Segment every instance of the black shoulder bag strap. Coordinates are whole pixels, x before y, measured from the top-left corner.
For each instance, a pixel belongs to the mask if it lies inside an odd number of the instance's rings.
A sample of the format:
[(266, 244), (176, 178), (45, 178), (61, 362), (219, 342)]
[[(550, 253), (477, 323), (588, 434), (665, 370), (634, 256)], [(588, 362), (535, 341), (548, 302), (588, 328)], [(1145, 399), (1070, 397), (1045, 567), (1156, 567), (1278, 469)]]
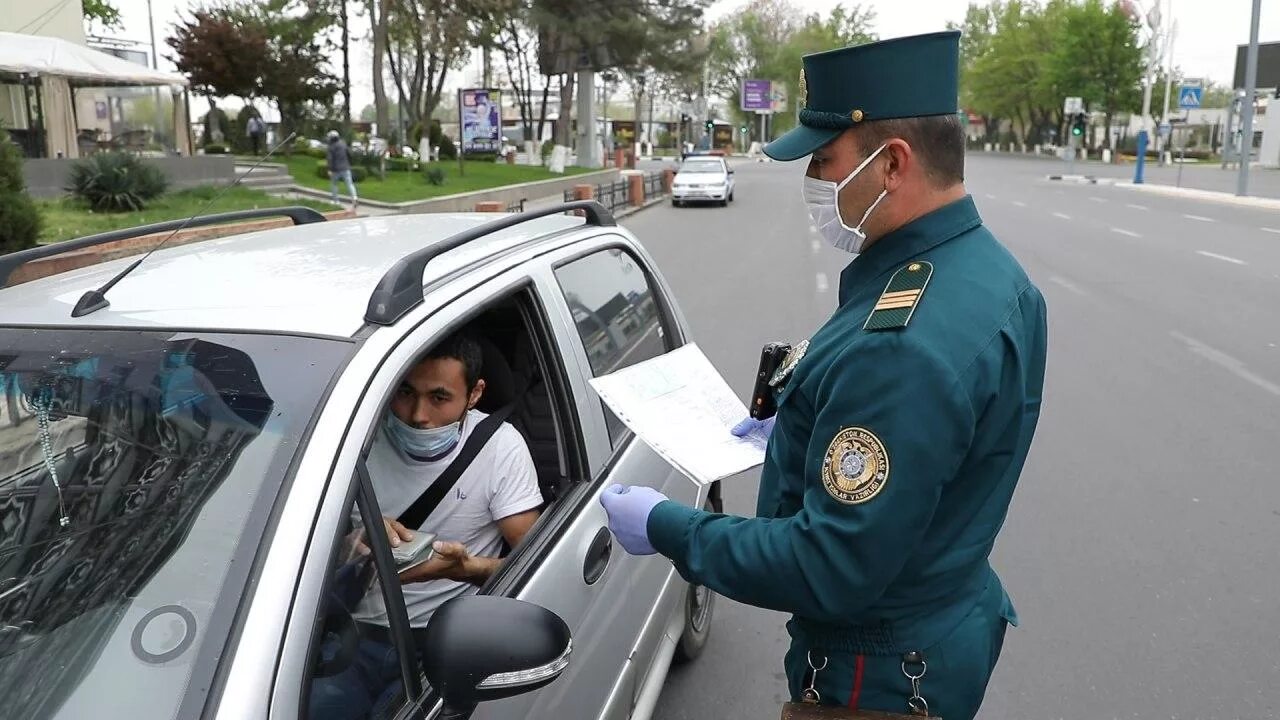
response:
[(398, 522), (412, 530), (420, 528), (430, 514), (450, 491), (484, 446), (515, 408), (515, 402), (511, 402), (486, 417), (471, 432), (458, 455), (432, 485), (397, 518)]

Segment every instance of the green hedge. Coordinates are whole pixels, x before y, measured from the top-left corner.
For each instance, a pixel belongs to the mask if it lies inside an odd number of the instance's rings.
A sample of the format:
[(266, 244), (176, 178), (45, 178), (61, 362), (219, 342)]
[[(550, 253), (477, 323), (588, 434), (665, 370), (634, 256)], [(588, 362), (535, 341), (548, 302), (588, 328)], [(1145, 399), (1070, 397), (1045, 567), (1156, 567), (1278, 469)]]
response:
[(228, 153), (228, 149), (224, 144), (211, 143), (204, 146), (204, 153), (207, 155), (223, 155)]
[[(354, 182), (359, 183), (367, 179), (368, 175), (364, 168), (352, 165), (352, 175)], [(316, 163), (316, 176), (326, 180), (330, 178), (326, 161), (321, 161)]]

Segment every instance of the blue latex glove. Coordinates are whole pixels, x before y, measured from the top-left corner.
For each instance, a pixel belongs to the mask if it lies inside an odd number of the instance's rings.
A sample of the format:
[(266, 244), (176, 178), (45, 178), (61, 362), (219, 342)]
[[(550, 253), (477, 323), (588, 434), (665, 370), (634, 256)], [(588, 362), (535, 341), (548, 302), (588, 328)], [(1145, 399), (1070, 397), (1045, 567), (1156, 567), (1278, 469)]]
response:
[(731, 429), (731, 433), (735, 436), (740, 437), (745, 437), (754, 433), (759, 435), (766, 440), (768, 439), (774, 426), (776, 416), (771, 416), (764, 420), (757, 420), (749, 416), (743, 420)]
[(608, 516), (610, 529), (619, 542), (628, 553), (635, 555), (647, 555), (657, 553), (647, 536), (647, 521), (653, 508), (669, 498), (659, 492), (646, 486), (626, 486), (616, 484), (604, 490), (599, 499)]

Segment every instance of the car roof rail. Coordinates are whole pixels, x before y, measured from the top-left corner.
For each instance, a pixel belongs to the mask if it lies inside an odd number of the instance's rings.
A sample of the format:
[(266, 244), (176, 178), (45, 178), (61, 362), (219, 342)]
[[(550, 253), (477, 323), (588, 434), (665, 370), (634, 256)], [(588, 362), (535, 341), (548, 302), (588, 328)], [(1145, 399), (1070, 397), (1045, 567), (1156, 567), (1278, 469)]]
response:
[(384, 275), (370, 296), (365, 317), (366, 322), (378, 325), (391, 325), (424, 301), (423, 278), (427, 264), (435, 258), (479, 238), (535, 219), (572, 211), (580, 211), (586, 216), (586, 225), (605, 227), (617, 226), (612, 213), (601, 204), (591, 199), (558, 204), (521, 213), (508, 215), (472, 228), (416, 251), (398, 260)]
[(174, 220), (105, 232), (50, 244), (0, 256), (0, 287), (6, 287), (13, 271), (22, 265), (35, 260), (59, 255), (107, 243), (171, 231), (184, 226), (190, 228), (236, 221), (272, 217), (289, 217), (295, 226), (326, 221), (326, 217), (318, 211), (305, 206), (288, 206), (282, 207), (232, 211)]

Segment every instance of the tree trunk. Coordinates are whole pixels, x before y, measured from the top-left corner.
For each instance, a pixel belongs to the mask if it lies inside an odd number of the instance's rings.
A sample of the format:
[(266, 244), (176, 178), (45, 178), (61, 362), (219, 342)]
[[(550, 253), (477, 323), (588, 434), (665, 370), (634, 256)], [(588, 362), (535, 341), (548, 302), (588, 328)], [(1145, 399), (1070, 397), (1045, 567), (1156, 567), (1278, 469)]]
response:
[(568, 147), (572, 147), (572, 111), (574, 96), (575, 73), (566, 73), (561, 83), (559, 120), (556, 125), (556, 144)]
[(533, 138), (539, 149), (541, 147), (543, 134), (545, 129), (548, 102), (551, 85), (551, 76), (543, 76), (543, 86), (540, 106), (536, 130), (536, 134)]
[(638, 88), (633, 88), (634, 92), (633, 135), (631, 141), (633, 147), (639, 141), (641, 134), (643, 107), (643, 102), (645, 94), (645, 86), (642, 77)]
[(341, 33), (342, 66), (343, 72), (342, 78), (343, 98), (343, 116), (345, 125), (349, 128), (351, 123), (351, 89), (350, 66), (350, 44), (349, 21), (347, 6), (347, 0), (339, 0)]
[[(1104, 116), (1106, 140), (1106, 147), (1114, 152), (1115, 151), (1113, 134), (1111, 130), (1113, 117), (1112, 113), (1109, 109)], [(1086, 141), (1087, 139), (1087, 132), (1086, 134)]]
[(384, 60), (387, 44), (387, 14), (388, 0), (370, 0), (371, 21), (373, 36), (373, 87), (378, 135), (385, 137), (390, 127), (389, 111), (384, 83)]

